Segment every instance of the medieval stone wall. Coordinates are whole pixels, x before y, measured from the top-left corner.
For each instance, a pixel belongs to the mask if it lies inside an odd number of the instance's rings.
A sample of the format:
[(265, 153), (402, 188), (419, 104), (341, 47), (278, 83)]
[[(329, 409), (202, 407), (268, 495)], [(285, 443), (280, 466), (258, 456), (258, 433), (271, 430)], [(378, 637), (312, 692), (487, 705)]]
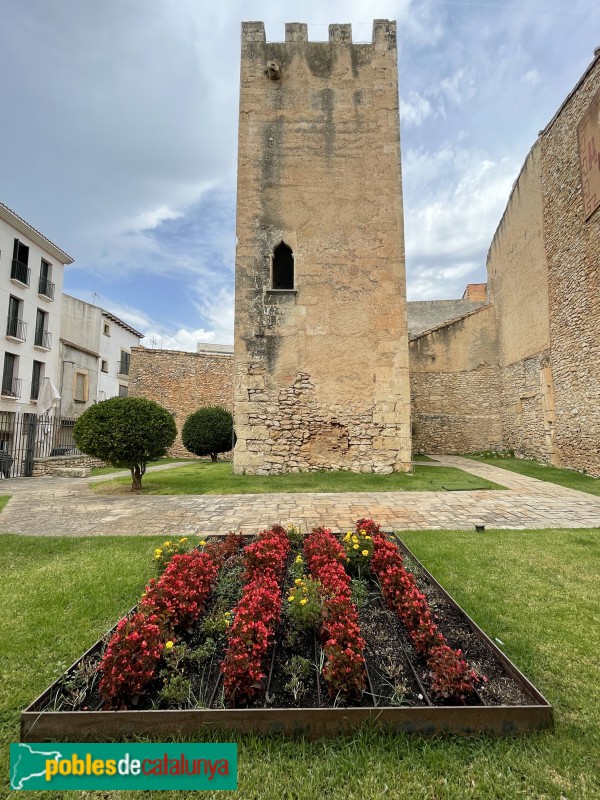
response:
[(409, 343), (413, 424), (413, 450), (422, 453), (459, 453), (502, 449), (501, 396), (494, 309), (488, 305), (460, 319), (419, 336)]
[[(600, 91), (600, 50), (595, 61), (544, 132), (541, 143), (542, 157), (542, 190), (544, 214), (544, 232), (548, 266), (551, 353), (556, 421), (556, 447), (561, 464), (600, 476), (600, 207), (586, 221), (582, 197), (577, 128), (593, 99)], [(586, 148), (585, 157), (590, 159), (597, 172), (600, 168), (600, 137)]]
[(167, 454), (173, 457), (192, 457), (181, 442), (180, 431), (188, 415), (201, 407), (218, 405), (232, 411), (233, 403), (232, 377), (233, 371), (233, 360), (231, 354), (203, 353), (137, 348), (132, 348), (129, 381), (129, 395), (153, 400), (169, 410), (174, 416), (178, 431), (177, 439)]
[[(350, 25), (331, 25), (329, 42), (308, 42), (306, 24), (286, 24), (286, 43), (266, 43), (263, 23), (243, 23), (242, 40), (238, 181), (234, 382), (237, 443), (234, 456), (234, 471), (262, 473), (329, 468), (385, 472), (410, 468), (410, 419), (395, 23), (375, 21), (372, 44), (352, 44)], [(271, 277), (273, 252), (282, 241), (294, 252), (294, 279), (292, 288), (275, 289)]]

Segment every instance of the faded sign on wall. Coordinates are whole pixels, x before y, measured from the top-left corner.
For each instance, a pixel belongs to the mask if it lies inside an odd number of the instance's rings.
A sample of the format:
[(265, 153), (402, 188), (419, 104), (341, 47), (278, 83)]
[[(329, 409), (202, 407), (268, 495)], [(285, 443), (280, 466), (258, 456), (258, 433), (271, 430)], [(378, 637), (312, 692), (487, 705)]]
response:
[(600, 205), (600, 90), (598, 90), (593, 98), (587, 111), (578, 126), (578, 139), (584, 216), (586, 220), (593, 214)]

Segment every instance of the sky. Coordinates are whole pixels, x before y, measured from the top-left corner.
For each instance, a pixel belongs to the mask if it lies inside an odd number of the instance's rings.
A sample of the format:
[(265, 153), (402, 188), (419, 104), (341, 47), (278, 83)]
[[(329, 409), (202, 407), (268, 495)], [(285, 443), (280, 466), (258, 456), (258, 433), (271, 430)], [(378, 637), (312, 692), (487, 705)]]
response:
[(3, 66), (0, 136), (0, 200), (76, 259), (66, 270), (64, 291), (109, 310), (143, 333), (145, 346), (195, 351), (197, 341), (232, 344), (235, 242), (235, 209), (240, 31), (241, 20), (264, 20), (268, 41), (284, 41), (284, 21), (307, 22), (310, 40), (326, 41), (328, 23), (352, 23), (354, 41), (370, 41), (373, 18), (397, 19), (401, 133), (408, 300), (459, 299), (468, 282), (484, 282), (486, 253), (528, 151), (593, 58), (594, 48), (600, 46), (600, 21), (596, 0), (525, 0), (466, 2), (457, 0), (289, 1), (283, 5), (255, 0), (208, 3), (197, 0), (0, 0), (0, 50)]

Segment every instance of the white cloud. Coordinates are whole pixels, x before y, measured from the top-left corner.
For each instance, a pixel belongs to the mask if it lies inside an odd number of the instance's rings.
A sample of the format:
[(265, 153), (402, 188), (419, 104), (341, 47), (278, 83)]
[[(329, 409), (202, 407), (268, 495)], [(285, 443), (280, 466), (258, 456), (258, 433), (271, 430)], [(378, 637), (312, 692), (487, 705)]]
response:
[(525, 73), (521, 79), (523, 83), (533, 87), (537, 86), (541, 81), (541, 77), (537, 69), (534, 68), (529, 70)]
[(400, 103), (402, 120), (405, 125), (417, 127), (421, 125), (425, 119), (429, 117), (434, 113), (430, 102), (425, 96), (411, 90), (406, 98), (402, 98)]

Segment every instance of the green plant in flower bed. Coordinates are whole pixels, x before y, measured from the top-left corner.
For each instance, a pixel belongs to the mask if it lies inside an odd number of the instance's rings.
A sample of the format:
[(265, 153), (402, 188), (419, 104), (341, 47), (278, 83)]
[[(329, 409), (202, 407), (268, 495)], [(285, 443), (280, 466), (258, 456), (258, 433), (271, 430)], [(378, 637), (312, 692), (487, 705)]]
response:
[(343, 537), (342, 542), (350, 571), (357, 575), (368, 574), (370, 567), (370, 563), (374, 548), (372, 538), (366, 531), (357, 527), (356, 531), (348, 531)]
[[(174, 555), (179, 555), (189, 552), (193, 546), (188, 537), (182, 537), (178, 539), (165, 541), (160, 547), (155, 548), (153, 562), (157, 573), (162, 573), (165, 569)], [(206, 541), (201, 541), (200, 545), (206, 544)]]
[(286, 615), (292, 626), (298, 630), (308, 630), (316, 628), (321, 620), (322, 610), (322, 588), (320, 582), (305, 574), (303, 577), (296, 577), (290, 589), (287, 599)]
[(313, 665), (309, 660), (301, 656), (295, 655), (284, 665), (284, 670), (289, 678), (288, 682), (285, 684), (284, 689), (292, 694), (295, 701), (297, 701), (299, 697), (305, 693), (306, 689), (305, 681), (309, 676)]

